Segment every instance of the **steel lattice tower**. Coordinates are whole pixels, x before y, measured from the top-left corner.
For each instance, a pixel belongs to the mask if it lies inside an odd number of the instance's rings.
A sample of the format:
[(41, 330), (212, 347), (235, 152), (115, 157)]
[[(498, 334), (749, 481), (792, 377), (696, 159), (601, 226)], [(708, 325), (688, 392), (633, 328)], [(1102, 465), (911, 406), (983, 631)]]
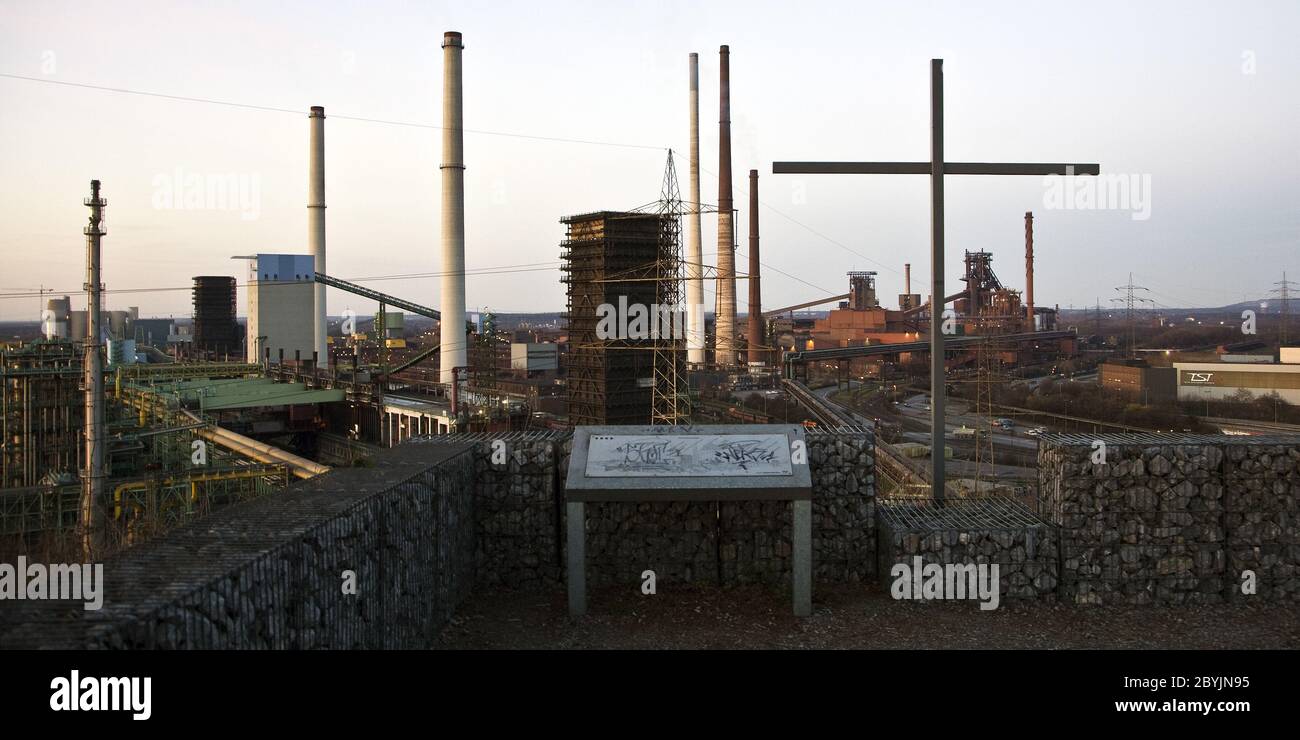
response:
[(1269, 292), (1278, 294), (1280, 303), (1279, 346), (1284, 345), (1287, 341), (1287, 327), (1289, 315), (1289, 307), (1290, 289), (1296, 283), (1287, 280), (1285, 270), (1282, 275), (1283, 280), (1273, 283), (1279, 287)]
[(682, 258), (681, 227), (683, 208), (672, 150), (668, 151), (658, 208), (660, 216), (660, 237), (656, 269), (656, 304), (661, 308), (667, 308), (671, 317), (668, 336), (654, 337), (654, 375), (652, 397), (652, 424), (675, 425), (689, 417), (689, 396), (685, 381), (685, 336), (679, 321), (684, 323), (685, 311), (682, 288), (684, 278)]

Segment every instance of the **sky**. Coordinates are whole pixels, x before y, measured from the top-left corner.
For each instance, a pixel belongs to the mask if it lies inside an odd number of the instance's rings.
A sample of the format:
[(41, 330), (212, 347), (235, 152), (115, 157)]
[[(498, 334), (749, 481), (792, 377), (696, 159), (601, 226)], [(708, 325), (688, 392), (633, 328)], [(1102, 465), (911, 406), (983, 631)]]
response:
[[(112, 6), (50, 0), (0, 1), (0, 321), (37, 320), (40, 288), (73, 295), (73, 307), (84, 306), (86, 207), (90, 179), (100, 179), (108, 202), (103, 274), (109, 309), (138, 306), (143, 316), (189, 316), (192, 276), (246, 274), (234, 256), (263, 252), (307, 253), (308, 108), (326, 107), (328, 272), (413, 301), (438, 306), (442, 35), (451, 29), (464, 34), (467, 304), (500, 312), (560, 311), (565, 303), (559, 268), (564, 215), (636, 207), (658, 199), (668, 149), (676, 151), (680, 188), (687, 191), (688, 53), (700, 53), (701, 201), (717, 203), (718, 46), (731, 46), (733, 156), (740, 266), (747, 265), (748, 171), (758, 170), (765, 309), (847, 292), (847, 270), (876, 270), (883, 304), (893, 305), (910, 261), (916, 293), (928, 293), (930, 227), (929, 178), (911, 175), (773, 175), (773, 160), (928, 160), (930, 58), (944, 59), (946, 157), (949, 161), (1098, 162), (1106, 179), (1098, 199), (1039, 177), (946, 177), (947, 292), (960, 288), (962, 250), (991, 250), (995, 272), (1009, 288), (1024, 288), (1024, 212), (1035, 213), (1036, 304), (1069, 308), (1111, 303), (1130, 276), (1159, 307), (1216, 306), (1267, 296), (1284, 273), (1300, 282), (1300, 2), (678, 2), (114, 2)], [(372, 311), (375, 305), (331, 288), (329, 312)], [(716, 218), (704, 218), (704, 261), (716, 262)], [(86, 85), (193, 99), (110, 92)]]

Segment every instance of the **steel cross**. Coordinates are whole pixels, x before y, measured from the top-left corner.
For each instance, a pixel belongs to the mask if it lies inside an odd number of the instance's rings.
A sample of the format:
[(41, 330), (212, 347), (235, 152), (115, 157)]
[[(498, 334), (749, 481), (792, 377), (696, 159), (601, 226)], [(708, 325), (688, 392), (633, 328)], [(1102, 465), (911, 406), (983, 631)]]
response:
[(944, 296), (944, 175), (1099, 175), (1099, 164), (1035, 163), (969, 163), (945, 162), (943, 150), (943, 84), (941, 59), (931, 59), (931, 159), (927, 162), (773, 162), (773, 174), (927, 174), (931, 176), (932, 246), (931, 308), (930, 313), (931, 371), (931, 493), (936, 504), (942, 504), (944, 497), (945, 472), (944, 443), (945, 394), (942, 319)]

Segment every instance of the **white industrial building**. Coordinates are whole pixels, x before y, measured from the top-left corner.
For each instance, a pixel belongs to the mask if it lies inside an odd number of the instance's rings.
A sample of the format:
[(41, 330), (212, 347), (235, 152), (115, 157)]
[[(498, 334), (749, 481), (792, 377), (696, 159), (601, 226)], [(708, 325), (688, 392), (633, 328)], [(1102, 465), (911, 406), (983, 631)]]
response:
[[(311, 362), (315, 348), (315, 295), (314, 260), (311, 255), (277, 254), (258, 254), (249, 258), (248, 293), (248, 312), (246, 350), (249, 361), (264, 362), (269, 357), (271, 363), (299, 359)], [(324, 364), (328, 358), (319, 358)]]
[(1300, 364), (1214, 363), (1174, 363), (1177, 377), (1177, 396), (1180, 401), (1211, 400), (1227, 400), (1243, 389), (1256, 397), (1265, 396), (1275, 392), (1288, 403), (1300, 404)]
[(554, 371), (558, 370), (558, 345), (554, 343), (525, 343), (517, 342), (511, 344), (511, 370), (530, 372)]

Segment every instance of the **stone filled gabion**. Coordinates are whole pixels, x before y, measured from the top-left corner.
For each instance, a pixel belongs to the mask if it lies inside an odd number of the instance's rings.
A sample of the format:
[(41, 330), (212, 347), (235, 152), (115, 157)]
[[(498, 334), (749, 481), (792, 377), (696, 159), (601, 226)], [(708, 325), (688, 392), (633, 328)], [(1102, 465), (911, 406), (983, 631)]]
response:
[[(933, 508), (928, 504), (902, 501), (882, 501), (880, 505), (880, 584), (887, 592), (892, 586), (891, 570), (897, 562), (912, 567), (918, 554), (923, 564), (997, 564), (1000, 601), (1027, 600), (1057, 601), (1059, 548), (1056, 529), (1045, 522), (1011, 525), (996, 511), (979, 512), (979, 502), (954, 501), (945, 506), (964, 507), (973, 503), (969, 524), (958, 527), (926, 514)], [(1025, 508), (1015, 520), (1032, 519), (1032, 513)], [(909, 515), (901, 515), (900, 506), (909, 509)], [(1001, 506), (1017, 506), (1013, 501)]]
[[(654, 570), (657, 583), (751, 584), (789, 585), (792, 565), (792, 504), (782, 501), (740, 501), (736, 502), (670, 502), (588, 503), (587, 508), (587, 579), (592, 584), (638, 584), (643, 570)], [(813, 565), (815, 582), (866, 582), (875, 575), (875, 511), (874, 450), (869, 432), (813, 433), (807, 435), (808, 463), (812, 466), (813, 506)]]
[[(562, 502), (558, 494), (561, 479), (560, 462), (566, 439), (549, 434), (513, 434), (498, 438), (485, 437), (475, 443), (476, 481), (477, 580), (482, 585), (516, 588), (537, 588), (555, 586), (561, 582), (559, 519)], [(496, 462), (503, 454), (505, 462)], [(504, 445), (494, 445), (498, 440)]]
[[(77, 635), (65, 634), (63, 647), (194, 649), (381, 649), (426, 647), (474, 587), (474, 460), (467, 450), (450, 449), (429, 461), (407, 450), (375, 468), (340, 470), (303, 483), (277, 495), (238, 505), (176, 530), (148, 546), (129, 550), (105, 563), (105, 609), (83, 614)], [(343, 593), (344, 572), (355, 574), (356, 593)]]
[[(1080, 604), (1213, 603), (1226, 599), (1296, 600), (1299, 556), (1296, 501), (1300, 439), (1285, 445), (1261, 443), (1247, 438), (1196, 438), (1180, 444), (1175, 436), (1169, 444), (1132, 444), (1119, 435), (1098, 435), (1106, 443), (1104, 464), (1093, 463), (1093, 445), (1059, 443), (1047, 438), (1040, 448), (1039, 510), (1060, 529), (1062, 556), (1061, 588), (1064, 599)], [(1249, 570), (1255, 573), (1257, 593), (1251, 596), (1241, 594), (1242, 573)]]

